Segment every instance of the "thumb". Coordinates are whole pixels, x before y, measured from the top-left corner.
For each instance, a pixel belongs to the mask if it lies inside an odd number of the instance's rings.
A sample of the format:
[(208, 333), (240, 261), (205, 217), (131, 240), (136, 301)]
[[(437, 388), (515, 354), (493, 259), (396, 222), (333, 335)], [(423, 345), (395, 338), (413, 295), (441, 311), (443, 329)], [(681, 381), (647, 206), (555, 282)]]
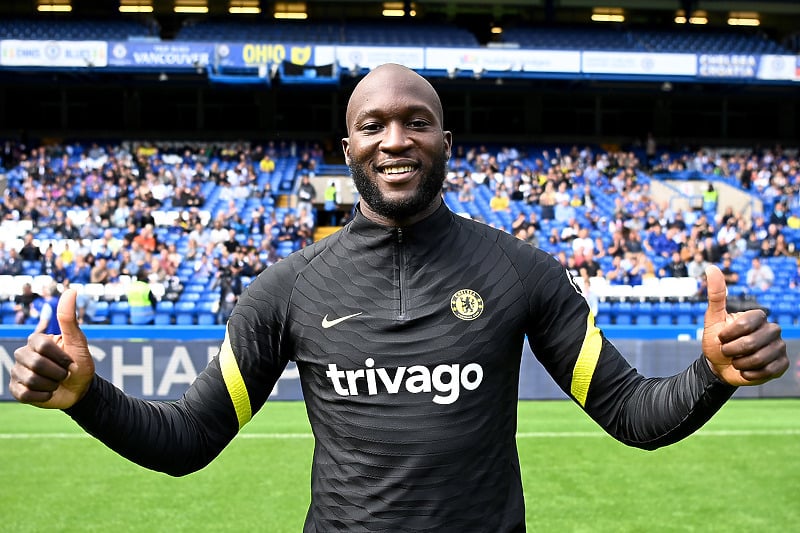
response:
[(65, 351), (70, 354), (74, 354), (76, 348), (80, 349), (79, 353), (86, 349), (87, 341), (85, 336), (79, 327), (76, 312), (76, 304), (77, 292), (73, 289), (67, 289), (60, 298), (58, 303), (56, 315), (61, 331), (61, 338)]
[(704, 323), (705, 328), (717, 323), (725, 323), (727, 317), (726, 304), (726, 297), (727, 289), (723, 274), (717, 266), (713, 265), (709, 265), (705, 270), (707, 281), (707, 288), (708, 306), (705, 314)]

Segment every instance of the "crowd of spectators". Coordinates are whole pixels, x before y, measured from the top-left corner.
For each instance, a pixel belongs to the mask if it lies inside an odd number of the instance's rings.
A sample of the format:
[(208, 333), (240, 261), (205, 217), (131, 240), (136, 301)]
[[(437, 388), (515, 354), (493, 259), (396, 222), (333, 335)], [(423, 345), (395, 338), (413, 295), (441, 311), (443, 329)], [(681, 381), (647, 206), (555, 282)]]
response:
[[(0, 275), (47, 275), (60, 284), (112, 284), (135, 278), (140, 271), (146, 271), (149, 282), (166, 287), (166, 297), (177, 298), (188, 279), (184, 279), (187, 264), (198, 278), (218, 278), (235, 266), (242, 278), (251, 278), (281, 258), (278, 252), (300, 248), (312, 242), (315, 222), (308, 201), (299, 203), (296, 209), (277, 210), (269, 179), (260, 183), (258, 177), (273, 172), (276, 160), (289, 158), (296, 161), (298, 176), (311, 173), (322, 154), (317, 144), (301, 150), (295, 143), (267, 143), (263, 145), (194, 145), (186, 148), (160, 147), (147, 143), (106, 146), (55, 145), (29, 148), (6, 142), (2, 156), (6, 179), (0, 213), (2, 222), (29, 223), (19, 248), (6, 232), (0, 240)], [(252, 212), (243, 212), (243, 201), (257, 199)], [(164, 224), (163, 213), (178, 213)], [(208, 195), (214, 195), (215, 208), (210, 210)]]
[[(282, 258), (279, 252), (311, 244), (319, 211), (311, 202), (315, 192), (307, 178), (325, 155), (318, 144), (299, 148), (295, 143), (159, 146), (148, 143), (37, 146), (30, 148), (5, 142), (2, 159), (7, 180), (0, 212), (0, 221), (30, 223), (18, 248), (6, 239), (0, 240), (0, 274), (43, 274), (62, 284), (112, 284), (145, 270), (150, 282), (165, 287), (164, 298), (179, 298), (184, 285), (196, 279), (204, 280), (210, 290), (220, 291), (221, 304), (231, 303), (230, 275), (247, 280)], [(722, 266), (729, 284), (746, 286), (753, 293), (768, 292), (777, 280), (770, 266), (777, 257), (797, 258), (800, 235), (800, 171), (797, 150), (703, 150), (651, 154), (572, 147), (529, 150), (508, 146), (492, 147), (478, 145), (455, 147), (445, 185), (445, 198), (459, 210), (549, 251), (588, 288), (595, 279), (613, 285), (639, 285), (652, 278), (691, 277), (698, 281), (698, 295), (702, 295), (704, 266), (710, 262)], [(711, 178), (700, 208), (674, 209), (669, 198), (655, 198), (650, 181), (663, 174), (678, 175), (691, 170)], [(262, 177), (273, 172), (277, 161), (289, 158), (295, 163), (295, 207), (277, 209), (277, 194)], [(763, 209), (752, 217), (736, 212), (713, 186), (715, 180), (747, 192), (762, 202)], [(799, 268), (787, 282), (789, 290), (800, 291)], [(256, 199), (255, 208), (245, 213), (242, 202)], [(176, 213), (174, 220), (163, 221), (164, 212)]]
[[(498, 225), (525, 240), (552, 252), (575, 277), (583, 279), (585, 288), (613, 285), (641, 285), (648, 280), (670, 277), (696, 279), (696, 299), (705, 299), (705, 267), (711, 263), (720, 265), (735, 293), (757, 297), (772, 290), (796, 292), (800, 267), (793, 267), (790, 276), (778, 279), (770, 265), (796, 263), (800, 246), (800, 166), (797, 149), (729, 150), (702, 149), (694, 152), (665, 152), (650, 159), (633, 151), (596, 151), (589, 147), (545, 150), (533, 158), (509, 146), (493, 150), (481, 145), (467, 151), (456, 150), (445, 189), (463, 210), (470, 212), (481, 187), (488, 189), (490, 213), (511, 212), (512, 218), (492, 217), (487, 223)], [(674, 209), (669, 198), (659, 198), (651, 192), (652, 179), (684, 177), (688, 171), (709, 181), (706, 189), (689, 208)], [(750, 194), (758, 208), (751, 216), (749, 211), (737, 212), (718, 191), (726, 185)]]

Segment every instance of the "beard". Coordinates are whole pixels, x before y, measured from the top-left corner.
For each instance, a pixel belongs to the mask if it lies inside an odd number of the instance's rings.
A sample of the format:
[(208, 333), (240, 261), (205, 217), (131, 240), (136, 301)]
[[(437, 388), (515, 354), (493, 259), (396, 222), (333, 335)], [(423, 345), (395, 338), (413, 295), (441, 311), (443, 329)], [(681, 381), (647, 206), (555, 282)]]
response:
[(391, 200), (382, 193), (375, 180), (371, 179), (364, 164), (353, 160), (349, 167), (355, 186), (362, 200), (376, 213), (389, 220), (404, 220), (418, 213), (428, 207), (441, 192), (446, 175), (447, 158), (444, 151), (435, 157), (432, 163), (430, 171), (424, 174), (417, 188), (411, 196), (400, 200)]

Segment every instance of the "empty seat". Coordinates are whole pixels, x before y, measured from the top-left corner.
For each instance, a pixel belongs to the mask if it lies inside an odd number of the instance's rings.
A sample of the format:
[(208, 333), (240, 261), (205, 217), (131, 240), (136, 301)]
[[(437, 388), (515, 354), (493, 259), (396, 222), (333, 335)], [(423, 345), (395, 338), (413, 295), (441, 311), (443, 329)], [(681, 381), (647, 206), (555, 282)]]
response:
[(109, 304), (109, 317), (111, 325), (119, 325), (128, 324), (129, 321), (130, 307), (127, 301), (114, 301)]
[(196, 315), (195, 310), (196, 302), (192, 301), (180, 301), (175, 304), (175, 319), (177, 325), (194, 325)]
[(175, 310), (174, 302), (167, 300), (162, 300), (157, 303), (154, 320), (156, 325), (168, 325), (172, 324)]

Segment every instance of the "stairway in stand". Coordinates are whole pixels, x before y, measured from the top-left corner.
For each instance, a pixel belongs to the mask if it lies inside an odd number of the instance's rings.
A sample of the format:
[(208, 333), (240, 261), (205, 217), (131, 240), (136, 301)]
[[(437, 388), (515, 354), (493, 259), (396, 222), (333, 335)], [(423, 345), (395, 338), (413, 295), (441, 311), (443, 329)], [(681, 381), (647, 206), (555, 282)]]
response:
[(318, 241), (325, 237), (332, 234), (341, 229), (341, 226), (319, 226), (315, 229), (314, 236), (314, 242)]

